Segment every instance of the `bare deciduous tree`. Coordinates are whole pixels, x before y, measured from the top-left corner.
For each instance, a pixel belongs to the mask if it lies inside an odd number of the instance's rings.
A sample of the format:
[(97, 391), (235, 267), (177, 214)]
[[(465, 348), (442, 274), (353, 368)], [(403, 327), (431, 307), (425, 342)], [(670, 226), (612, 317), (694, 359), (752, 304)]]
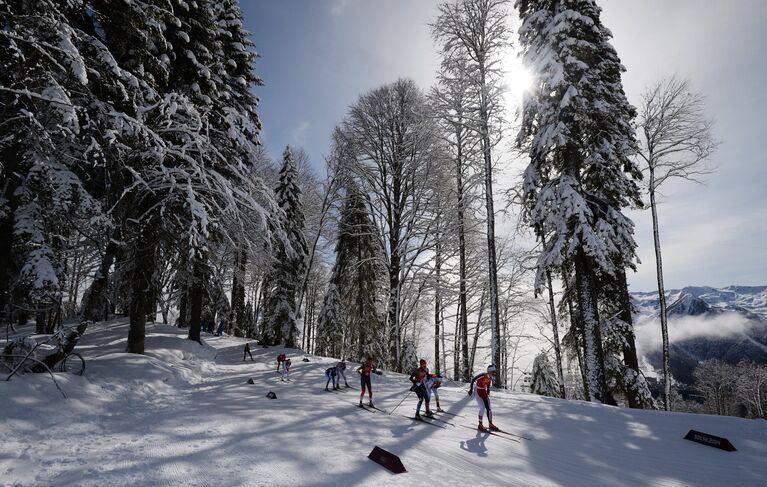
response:
[(663, 346), (664, 408), (668, 411), (670, 407), (669, 399), (671, 382), (668, 378), (670, 373), (669, 345), (661, 250), (659, 234), (656, 197), (658, 190), (666, 181), (676, 178), (697, 182), (701, 182), (703, 176), (711, 173), (713, 169), (707, 162), (718, 145), (712, 134), (712, 121), (705, 117), (704, 96), (691, 90), (689, 80), (672, 77), (657, 82), (643, 92), (638, 120), (640, 147), (639, 155), (644, 164), (644, 169), (648, 174), (647, 190), (649, 195), (652, 219)]
[[(438, 17), (431, 27), (433, 37), (441, 46), (443, 68), (462, 71), (461, 75), (470, 80), (473, 89), (477, 95), (477, 101), (470, 116), (473, 121), (471, 125), (479, 135), (483, 157), (484, 169), (487, 224), (490, 319), (492, 332), (491, 343), (493, 361), (499, 365), (501, 361), (501, 329), (499, 319), (497, 261), (492, 171), (492, 153), (494, 134), (498, 129), (492, 122), (500, 115), (502, 103), (502, 80), (501, 58), (508, 48), (507, 0), (459, 0), (440, 4)], [(503, 378), (500, 373), (495, 377), (496, 386), (503, 386)]]
[(391, 357), (389, 363), (392, 368), (401, 372), (403, 367), (403, 343), (406, 319), (410, 319), (414, 305), (405, 303), (410, 297), (417, 301), (420, 294), (413, 291), (421, 284), (420, 275), (423, 271), (419, 258), (430, 248), (433, 220), (429, 218), (432, 193), (429, 180), (436, 158), (441, 156), (441, 146), (436, 125), (427, 114), (426, 98), (412, 80), (401, 79), (365, 94), (350, 108), (348, 116), (338, 129), (347, 153), (344, 158), (350, 176), (357, 180), (368, 201), (371, 216), (377, 228), (381, 248), (384, 249), (389, 286), (389, 297), (387, 305), (387, 324)]

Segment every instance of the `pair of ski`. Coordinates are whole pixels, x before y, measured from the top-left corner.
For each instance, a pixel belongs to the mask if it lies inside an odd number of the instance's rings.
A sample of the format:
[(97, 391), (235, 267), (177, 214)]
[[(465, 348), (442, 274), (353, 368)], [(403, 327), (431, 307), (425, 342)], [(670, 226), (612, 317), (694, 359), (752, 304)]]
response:
[(520, 439), (531, 440), (531, 438), (515, 434), (498, 429), (499, 430), (492, 430), (488, 429), (484, 430), (480, 430), (477, 428), (473, 428), (469, 426), (463, 425), (459, 425), (465, 428), (487, 434), (519, 443)]
[[(419, 418), (402, 415), (397, 415), (404, 418), (419, 422), (419, 423), (426, 424), (444, 429), (447, 427), (431, 422), (432, 420), (437, 421), (455, 426), (453, 424), (443, 420), (435, 418), (430, 418), (426, 419), (422, 417), (419, 420)], [(388, 416), (391, 416), (391, 413), (375, 406), (365, 405), (356, 404), (356, 406), (367, 411), (375, 413), (376, 412), (382, 413)]]
[(388, 415), (389, 413), (386, 411), (379, 408), (375, 406), (359, 404), (360, 403), (353, 403), (359, 408), (373, 413), (378, 412), (380, 412)]
[(451, 423), (451, 422), (440, 419), (434, 416), (429, 416), (423, 415), (419, 417), (408, 417), (408, 418), (421, 423), (427, 424), (444, 429), (448, 427), (432, 422), (434, 421), (455, 427), (455, 424)]

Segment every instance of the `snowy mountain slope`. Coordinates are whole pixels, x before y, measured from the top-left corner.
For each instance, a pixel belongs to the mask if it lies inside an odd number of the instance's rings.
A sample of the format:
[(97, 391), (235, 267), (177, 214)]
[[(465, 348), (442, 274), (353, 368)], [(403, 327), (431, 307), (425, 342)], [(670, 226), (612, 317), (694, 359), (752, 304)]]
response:
[[(669, 290), (667, 296), (670, 340), (672, 351), (671, 367), (674, 378), (689, 385), (693, 381), (692, 372), (699, 362), (711, 359), (718, 359), (734, 364), (744, 359), (767, 364), (767, 286), (729, 286), (721, 289), (691, 286), (678, 290)], [(659, 309), (657, 292), (631, 293), (638, 313), (635, 318), (639, 351), (656, 370), (661, 368)]]
[[(767, 319), (767, 286), (729, 286), (720, 289), (704, 286), (689, 286), (681, 289), (666, 290), (669, 313), (674, 312), (679, 315), (688, 314), (702, 314), (702, 312), (715, 312), (738, 311), (756, 316), (762, 319)], [(658, 296), (657, 292), (632, 292), (631, 294), (638, 309), (639, 314), (657, 313), (659, 307)], [(680, 308), (676, 312), (672, 309), (675, 304)]]
[[(441, 429), (416, 423), (400, 415), (413, 413), (415, 398), (411, 395), (392, 416), (362, 410), (353, 405), (358, 397), (355, 388), (346, 392), (324, 392), (323, 370), (335, 360), (309, 356), (310, 362), (301, 362), (302, 353), (285, 350), (293, 359), (292, 383), (280, 382), (273, 360), (282, 349), (253, 347), (255, 362), (242, 362), (243, 339), (207, 336), (205, 347), (184, 339), (184, 331), (160, 325), (149, 326), (146, 357), (122, 353), (128, 326), (123, 322), (93, 325), (82, 341), (88, 367), (85, 377), (57, 375), (70, 399), (63, 400), (46, 376), (30, 375), (0, 384), (0, 485), (6, 486), (161, 486), (295, 486), (612, 485), (694, 486), (707, 485), (765, 485), (767, 478), (767, 422), (735, 418), (628, 410), (521, 394), (493, 393), (495, 422), (507, 430), (532, 437), (518, 442), (485, 435), (460, 426)], [(443, 407), (464, 417), (449, 418), (459, 425), (475, 426), (476, 407), (461, 384), (445, 385), (441, 394)], [(376, 404), (385, 409), (393, 408), (408, 390), (406, 377), (388, 372), (373, 379)], [(740, 451), (730, 454), (681, 439), (690, 428), (728, 437)], [(377, 445), (400, 455), (409, 473), (395, 476), (365, 457)], [(264, 398), (269, 389), (278, 393), (276, 401)], [(359, 378), (351, 371), (349, 384), (356, 386)]]

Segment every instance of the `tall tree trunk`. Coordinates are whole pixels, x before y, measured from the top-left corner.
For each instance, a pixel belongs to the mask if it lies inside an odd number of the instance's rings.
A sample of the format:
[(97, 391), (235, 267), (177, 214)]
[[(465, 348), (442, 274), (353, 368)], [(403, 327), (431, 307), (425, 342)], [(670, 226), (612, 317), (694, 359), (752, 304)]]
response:
[(130, 317), (130, 322), (127, 347), (127, 352), (144, 354), (146, 321), (148, 304), (151, 299), (152, 283), (155, 261), (155, 250), (152, 237), (147, 235), (145, 231), (141, 231), (135, 241), (134, 258), (132, 276), (132, 295), (129, 309)]
[(201, 343), (201, 327), (202, 305), (204, 297), (204, 280), (205, 278), (204, 265), (202, 261), (203, 257), (198, 255), (194, 257), (193, 272), (193, 276), (189, 298), (190, 313), (188, 338)]
[(628, 332), (625, 338), (625, 344), (623, 348), (624, 362), (626, 366), (634, 372), (634, 380), (626, 384), (626, 394), (628, 403), (630, 408), (642, 408), (643, 406), (639, 396), (636, 384), (636, 377), (639, 373), (639, 369), (633, 324), (631, 299), (629, 294), (626, 274), (624, 269), (619, 269), (617, 277), (619, 281), (621, 309), (620, 319), (628, 325)]
[[(461, 123), (456, 129), (457, 156), (456, 161), (456, 180), (458, 227), (459, 255), (459, 304), (460, 336), (462, 364), (462, 379), (469, 382), (471, 373), (469, 364), (468, 341), (467, 283), (465, 227), (465, 207), (463, 173), (463, 141)], [(456, 335), (456, 340), (460, 339)]]
[(661, 250), (659, 235), (659, 228), (655, 195), (655, 176), (652, 164), (650, 170), (649, 186), (650, 204), (652, 216), (654, 245), (656, 261), (656, 274), (658, 287), (658, 291), (662, 337), (663, 372), (664, 380), (664, 410), (670, 411), (670, 389), (671, 385), (670, 354), (667, 319), (667, 310), (664, 285)]
[(551, 320), (557, 371), (559, 385), (560, 397), (565, 399), (565, 387), (560, 343), (559, 339), (558, 326), (551, 274), (548, 269), (546, 272), (549, 301), (549, 309)]
[(461, 309), (462, 305), (460, 301), (459, 301), (457, 313), (456, 318), (454, 338), (453, 345), (453, 379), (458, 381), (461, 376), (460, 373), (460, 347), (459, 336), (461, 335), (462, 331), (460, 323)]
[(47, 321), (47, 313), (44, 311), (37, 311), (35, 316), (36, 318), (36, 323), (35, 332), (38, 334), (48, 334), (53, 332), (50, 330)]
[(245, 336), (246, 311), (245, 306), (245, 280), (247, 261), (247, 254), (243, 244), (237, 252), (237, 259), (235, 264), (232, 291), (232, 310), (231, 314), (232, 318), (229, 322), (234, 323), (235, 336)]
[(578, 306), (580, 311), (583, 325), (583, 338), (585, 372), (590, 401), (607, 402), (607, 391), (604, 372), (604, 362), (597, 299), (593, 284), (593, 276), (583, 249), (579, 249), (574, 260)]
[(443, 373), (446, 377), (447, 373), (447, 352), (445, 342), (445, 321), (444, 306), (441, 311), (441, 321), (440, 319), (441, 327), (441, 337), (440, 335), (441, 343), (442, 363), (443, 369)]
[(390, 290), (388, 310), (388, 315), (390, 331), (390, 351), (393, 359), (392, 361), (393, 369), (398, 372), (402, 372), (401, 347), (401, 339), (399, 299), (400, 285), (400, 266), (399, 243), (398, 238), (394, 237), (390, 239), (390, 245), (392, 245), (391, 258), (391, 263), (389, 273), (389, 282)]
[(234, 264), (232, 269), (231, 304), (228, 319), (232, 326), (233, 335), (239, 336), (239, 328), (236, 322), (236, 318), (235, 301), (239, 293), (239, 288), (241, 284), (239, 277), (239, 263), (240, 253), (235, 244), (235, 255)]
[[(12, 286), (13, 278), (18, 270), (13, 254), (14, 242), (15, 212), (18, 207), (18, 201), (17, 190), (20, 184), (19, 167), (22, 161), (20, 156), (22, 151), (18, 145), (10, 143), (4, 143), (0, 148), (0, 159), (3, 165), (3, 176), (0, 180), (0, 198), (4, 200), (4, 211), (0, 213), (0, 314), (7, 313), (8, 324), (12, 323), (13, 309), (13, 297)], [(20, 319), (26, 315), (26, 311), (22, 311), (17, 315)]]
[[(264, 320), (262, 316), (263, 312), (264, 303), (266, 299), (267, 292), (267, 285), (268, 273), (266, 273), (262, 276), (262, 280), (258, 294), (258, 299), (255, 306), (254, 316), (254, 320), (257, 330), (259, 330), (259, 336), (260, 340), (264, 340), (265, 331), (264, 326)], [(262, 323), (258, 323), (260, 319)]]
[[(437, 374), (441, 374), (440, 351), (441, 319), (441, 310), (442, 306), (441, 297), (441, 257), (441, 246), (439, 240), (439, 235), (437, 235), (437, 240), (435, 252), (435, 317), (434, 321), (435, 325), (434, 346), (435, 368)], [(440, 218), (438, 214), (436, 218)]]
[(84, 320), (97, 321), (105, 317), (107, 309), (107, 296), (109, 276), (109, 271), (113, 264), (118, 251), (118, 246), (117, 241), (121, 237), (117, 234), (111, 237), (103, 255), (99, 266), (94, 276), (93, 280), (82, 305), (81, 313)]
[[(486, 210), (487, 214), (488, 270), (491, 338), (492, 360), (499, 367), (501, 356), (499, 309), (497, 270), (497, 256), (496, 247), (492, 173), (491, 144), (489, 130), (489, 109), (487, 97), (487, 87), (485, 68), (482, 62), (480, 66), (481, 85), (480, 94), (480, 128), (484, 165)], [(494, 380), (494, 386), (501, 389), (505, 386), (503, 377), (497, 373)]]
[(184, 328), (188, 326), (188, 290), (186, 286), (180, 293), (179, 304), (179, 314), (177, 322), (177, 327)]
[[(486, 297), (487, 291), (484, 287), (481, 295), (479, 311), (476, 325), (474, 333), (472, 346), (471, 349), (470, 364), (469, 375), (471, 376), (472, 372), (475, 362), (476, 352), (478, 341), (480, 328), (482, 321)], [(471, 380), (470, 376), (468, 380)]]
[(301, 342), (301, 350), (307, 350), (307, 338), (309, 334), (309, 330), (308, 327), (310, 326), (309, 317), (309, 306), (305, 306), (303, 309), (303, 328)]
[[(583, 328), (580, 316), (579, 315), (574, 307), (571, 294), (567, 282), (567, 275), (563, 275), (563, 280), (565, 287), (565, 293), (568, 311), (570, 318), (571, 327), (576, 337), (582, 337), (583, 333)], [(587, 386), (588, 382), (586, 376), (582, 350), (581, 345), (576, 343), (576, 352), (582, 383), (584, 399), (588, 401), (590, 400), (589, 391)]]

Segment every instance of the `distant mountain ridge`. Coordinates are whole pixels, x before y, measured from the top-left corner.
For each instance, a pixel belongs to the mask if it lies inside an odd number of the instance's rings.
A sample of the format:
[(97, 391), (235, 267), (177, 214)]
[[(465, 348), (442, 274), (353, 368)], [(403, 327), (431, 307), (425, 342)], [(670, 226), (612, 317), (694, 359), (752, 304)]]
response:
[[(735, 313), (749, 324), (745, 329), (735, 330), (724, 336), (696, 336), (677, 341), (671, 340), (671, 368), (673, 376), (679, 381), (689, 384), (693, 382), (692, 372), (699, 362), (711, 359), (718, 359), (733, 364), (745, 359), (760, 363), (767, 363), (767, 286), (729, 286), (722, 288), (716, 288), (705, 286), (690, 286), (680, 289), (667, 290), (667, 313), (669, 320), (669, 329), (672, 334), (678, 319), (687, 318), (686, 326), (694, 331), (695, 319), (700, 318), (703, 327), (703, 320), (721, 318), (727, 313)], [(638, 326), (657, 326), (657, 318), (659, 311), (658, 292), (631, 292), (633, 302), (636, 308), (635, 320)], [(656, 370), (661, 368), (661, 350), (645, 351), (645, 357)]]
[[(668, 313), (679, 316), (704, 314), (708, 313), (719, 313), (727, 311), (734, 311), (747, 314), (753, 318), (762, 321), (767, 320), (767, 286), (729, 286), (720, 289), (706, 286), (689, 286), (681, 289), (666, 290)], [(659, 311), (658, 292), (633, 292), (631, 294), (640, 315)]]

